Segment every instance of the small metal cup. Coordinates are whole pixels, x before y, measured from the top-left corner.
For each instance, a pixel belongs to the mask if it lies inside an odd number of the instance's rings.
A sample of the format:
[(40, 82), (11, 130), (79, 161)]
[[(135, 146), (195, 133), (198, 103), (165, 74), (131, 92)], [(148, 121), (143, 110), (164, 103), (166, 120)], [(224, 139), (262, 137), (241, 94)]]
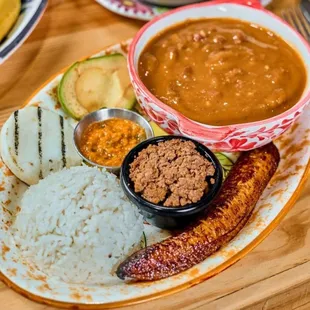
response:
[(80, 143), (84, 132), (89, 125), (96, 122), (102, 121), (113, 118), (118, 118), (130, 120), (140, 125), (145, 131), (146, 135), (146, 139), (153, 138), (154, 134), (153, 130), (148, 121), (143, 117), (137, 113), (126, 109), (116, 108), (106, 108), (91, 113), (82, 118), (79, 122), (75, 128), (74, 133), (74, 144), (77, 151), (84, 161), (91, 165), (100, 167), (105, 168), (109, 171), (114, 173), (119, 174), (121, 166), (103, 166), (92, 161), (87, 158), (81, 153), (80, 148)]

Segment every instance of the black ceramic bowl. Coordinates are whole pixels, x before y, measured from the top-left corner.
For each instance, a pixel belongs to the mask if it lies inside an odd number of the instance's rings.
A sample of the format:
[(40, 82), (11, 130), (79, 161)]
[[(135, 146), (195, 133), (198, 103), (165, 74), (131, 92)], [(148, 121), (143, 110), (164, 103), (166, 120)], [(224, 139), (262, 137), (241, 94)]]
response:
[[(183, 227), (188, 224), (200, 213), (207, 208), (209, 204), (217, 194), (222, 184), (223, 174), (221, 165), (213, 152), (199, 142), (189, 138), (181, 136), (163, 136), (149, 139), (144, 141), (139, 144), (128, 153), (123, 162), (120, 175), (121, 179), (121, 186), (128, 197), (132, 202), (138, 206), (147, 221), (153, 225), (162, 228), (170, 229)], [(133, 183), (129, 176), (130, 165), (141, 150), (145, 149), (148, 145), (166, 141), (173, 139), (179, 139), (193, 142), (196, 146), (196, 150), (213, 164), (215, 168), (215, 174), (211, 177), (207, 177), (209, 188), (208, 192), (202, 197), (200, 201), (181, 207), (167, 207), (149, 202), (141, 197), (140, 193), (135, 193)], [(209, 182), (212, 177), (214, 182)]]

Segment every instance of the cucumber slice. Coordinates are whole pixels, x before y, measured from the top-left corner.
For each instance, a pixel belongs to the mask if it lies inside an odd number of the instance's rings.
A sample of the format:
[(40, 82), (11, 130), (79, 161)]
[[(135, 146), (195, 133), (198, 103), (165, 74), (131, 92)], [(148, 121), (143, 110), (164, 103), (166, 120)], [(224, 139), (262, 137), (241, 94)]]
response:
[(126, 58), (121, 54), (110, 55), (88, 59), (74, 64), (69, 68), (63, 76), (58, 87), (58, 98), (65, 112), (75, 119), (80, 119), (88, 113), (104, 108), (110, 108), (114, 107), (131, 109), (135, 103), (135, 97), (127, 69)]

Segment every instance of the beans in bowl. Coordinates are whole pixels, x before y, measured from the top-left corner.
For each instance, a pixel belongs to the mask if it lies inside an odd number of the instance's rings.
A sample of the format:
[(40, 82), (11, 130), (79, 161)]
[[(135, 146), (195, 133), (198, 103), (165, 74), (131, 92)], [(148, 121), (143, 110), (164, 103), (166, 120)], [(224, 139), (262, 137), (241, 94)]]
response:
[(259, 26), (238, 20), (223, 18), (190, 20), (167, 29), (152, 39), (145, 48), (140, 57), (138, 65), (139, 76), (148, 89), (160, 100), (191, 119), (201, 123), (217, 126), (244, 123), (266, 119), (282, 113), (296, 104), (302, 95), (306, 81), (306, 73), (304, 65), (296, 51), (278, 36), (270, 31)]

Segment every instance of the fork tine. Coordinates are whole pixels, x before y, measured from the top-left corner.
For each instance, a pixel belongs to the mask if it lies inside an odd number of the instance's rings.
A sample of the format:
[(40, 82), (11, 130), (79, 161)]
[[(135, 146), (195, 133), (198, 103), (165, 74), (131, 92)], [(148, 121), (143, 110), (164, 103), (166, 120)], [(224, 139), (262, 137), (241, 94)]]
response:
[(288, 8), (290, 9), (285, 10), (285, 12), (283, 12), (284, 18), (288, 23), (301, 33), (300, 27), (299, 26), (296, 22), (296, 19), (292, 16), (294, 16), (294, 12), (292, 8)]
[(298, 31), (309, 41), (310, 35), (310, 26), (308, 22), (304, 17), (300, 9), (300, 8), (292, 8), (285, 10), (282, 12), (282, 16), (284, 20), (285, 20), (290, 24)]
[(292, 21), (290, 17), (290, 13), (289, 15), (288, 10), (284, 10), (283, 12), (282, 10), (282, 18), (289, 24), (296, 29), (296, 27)]
[(290, 23), (290, 21), (288, 20), (286, 11), (285, 10), (281, 12), (282, 17), (286, 22)]
[(308, 37), (307, 31), (302, 22), (301, 21), (301, 17), (298, 13), (297, 9), (295, 8), (294, 7), (291, 11), (291, 17), (294, 22), (295, 25), (297, 25), (297, 28), (300, 33), (307, 39)]
[(299, 19), (306, 33), (306, 37), (305, 38), (309, 40), (310, 38), (310, 25), (308, 21), (305, 17), (303, 13), (302, 12), (300, 7), (299, 7), (296, 9), (296, 13), (298, 17), (299, 15)]

